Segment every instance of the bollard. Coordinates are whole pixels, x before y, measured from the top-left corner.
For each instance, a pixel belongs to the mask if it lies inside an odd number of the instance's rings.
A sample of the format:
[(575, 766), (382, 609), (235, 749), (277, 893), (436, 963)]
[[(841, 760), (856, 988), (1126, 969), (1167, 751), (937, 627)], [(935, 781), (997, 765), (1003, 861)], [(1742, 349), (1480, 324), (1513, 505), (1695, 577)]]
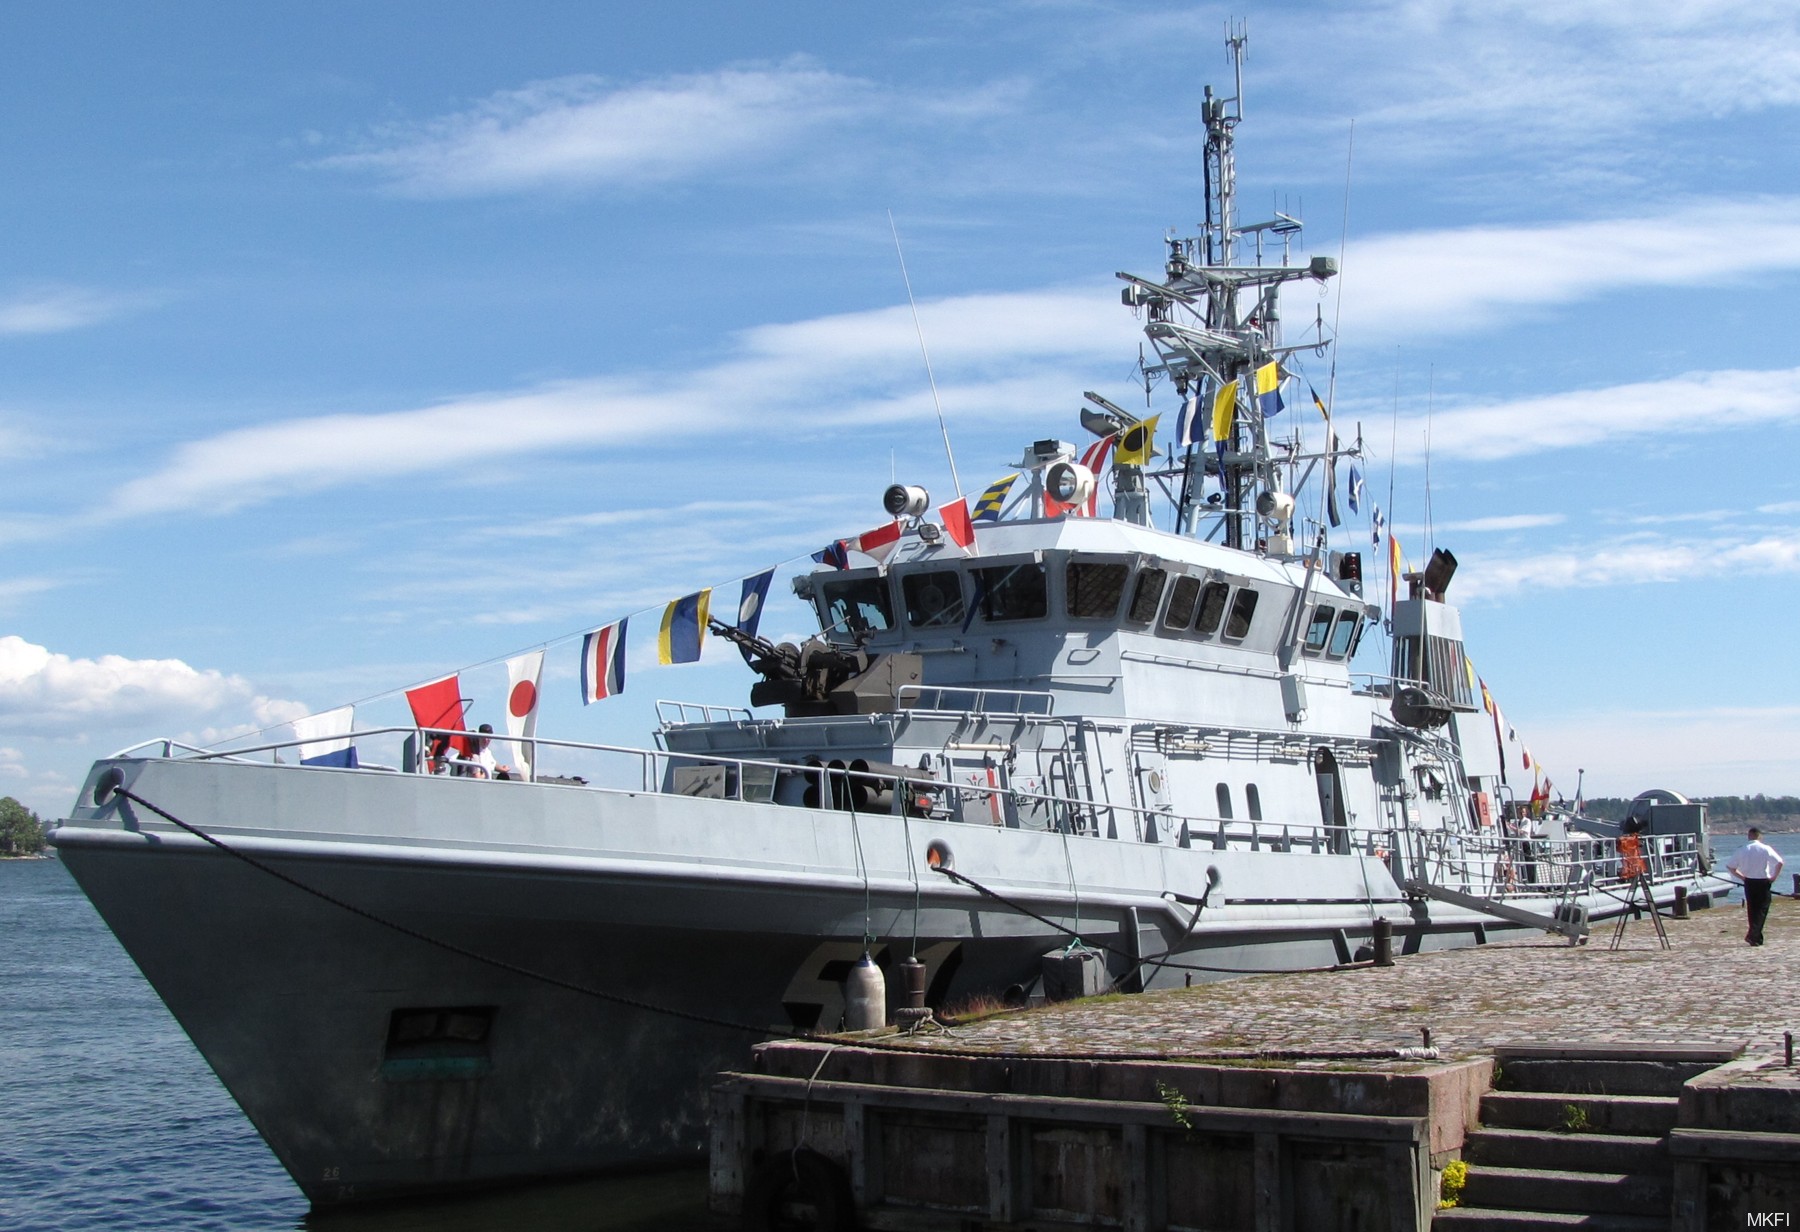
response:
[(1795, 873), (1793, 877), (1794, 897), (1800, 898), (1800, 873)]
[(1429, 1050), (1432, 1046), (1432, 1042), (1431, 1029), (1428, 1027), (1421, 1027), (1422, 1043), (1422, 1047)]
[(1379, 967), (1390, 967), (1394, 966), (1393, 947), (1393, 925), (1389, 919), (1382, 917), (1375, 920), (1373, 926), (1373, 963)]
[(1674, 919), (1690, 919), (1688, 900), (1688, 887), (1677, 885), (1674, 892), (1674, 901), (1671, 914)]
[(1785, 1065), (1790, 1068), (1793, 1067), (1794, 1061), (1793, 1038), (1793, 1031), (1784, 1032), (1785, 1056)]

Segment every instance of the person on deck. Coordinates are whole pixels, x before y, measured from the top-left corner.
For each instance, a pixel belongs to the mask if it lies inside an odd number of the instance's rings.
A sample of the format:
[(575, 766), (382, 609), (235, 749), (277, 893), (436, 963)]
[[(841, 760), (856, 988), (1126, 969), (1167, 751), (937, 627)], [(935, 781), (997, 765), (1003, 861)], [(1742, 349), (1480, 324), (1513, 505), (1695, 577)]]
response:
[(1743, 881), (1748, 924), (1745, 941), (1752, 946), (1764, 945), (1764, 926), (1770, 906), (1773, 884), (1784, 865), (1782, 857), (1770, 846), (1762, 842), (1760, 829), (1752, 827), (1747, 832), (1748, 843), (1729, 859), (1725, 868)]

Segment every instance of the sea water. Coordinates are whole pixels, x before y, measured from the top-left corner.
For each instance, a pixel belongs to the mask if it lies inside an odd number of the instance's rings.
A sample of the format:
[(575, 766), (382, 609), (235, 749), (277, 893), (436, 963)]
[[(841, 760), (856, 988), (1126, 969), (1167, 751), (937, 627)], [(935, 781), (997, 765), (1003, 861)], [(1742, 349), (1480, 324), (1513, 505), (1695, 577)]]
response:
[(301, 1228), (329, 1232), (460, 1232), (503, 1227), (528, 1232), (680, 1232), (707, 1227), (705, 1169), (539, 1187), (480, 1197), (376, 1207), (315, 1215), (58, 860), (0, 860), (0, 1228), (12, 1232), (100, 1229), (260, 1232)]

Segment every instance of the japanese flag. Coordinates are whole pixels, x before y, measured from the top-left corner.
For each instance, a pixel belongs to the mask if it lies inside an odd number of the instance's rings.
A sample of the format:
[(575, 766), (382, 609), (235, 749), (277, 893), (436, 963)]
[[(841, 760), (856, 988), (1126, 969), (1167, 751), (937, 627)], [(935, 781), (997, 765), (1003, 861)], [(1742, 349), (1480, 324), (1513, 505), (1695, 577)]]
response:
[(507, 663), (508, 687), (505, 720), (508, 733), (515, 741), (516, 763), (523, 779), (531, 780), (534, 747), (526, 743), (534, 737), (539, 709), (541, 674), (545, 651), (537, 650), (509, 659)]

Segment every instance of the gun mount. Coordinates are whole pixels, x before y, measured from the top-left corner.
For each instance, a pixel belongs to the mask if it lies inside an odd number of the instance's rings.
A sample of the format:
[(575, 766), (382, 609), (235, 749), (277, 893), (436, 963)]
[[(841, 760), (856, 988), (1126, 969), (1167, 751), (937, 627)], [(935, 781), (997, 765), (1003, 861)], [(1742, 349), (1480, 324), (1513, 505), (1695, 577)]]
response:
[(782, 705), (788, 717), (878, 713), (899, 709), (898, 694), (902, 686), (921, 683), (922, 659), (918, 654), (902, 653), (871, 655), (860, 649), (848, 651), (816, 636), (797, 646), (792, 643), (775, 643), (710, 619), (709, 630), (740, 648), (751, 668), (763, 678), (751, 686), (750, 706)]

